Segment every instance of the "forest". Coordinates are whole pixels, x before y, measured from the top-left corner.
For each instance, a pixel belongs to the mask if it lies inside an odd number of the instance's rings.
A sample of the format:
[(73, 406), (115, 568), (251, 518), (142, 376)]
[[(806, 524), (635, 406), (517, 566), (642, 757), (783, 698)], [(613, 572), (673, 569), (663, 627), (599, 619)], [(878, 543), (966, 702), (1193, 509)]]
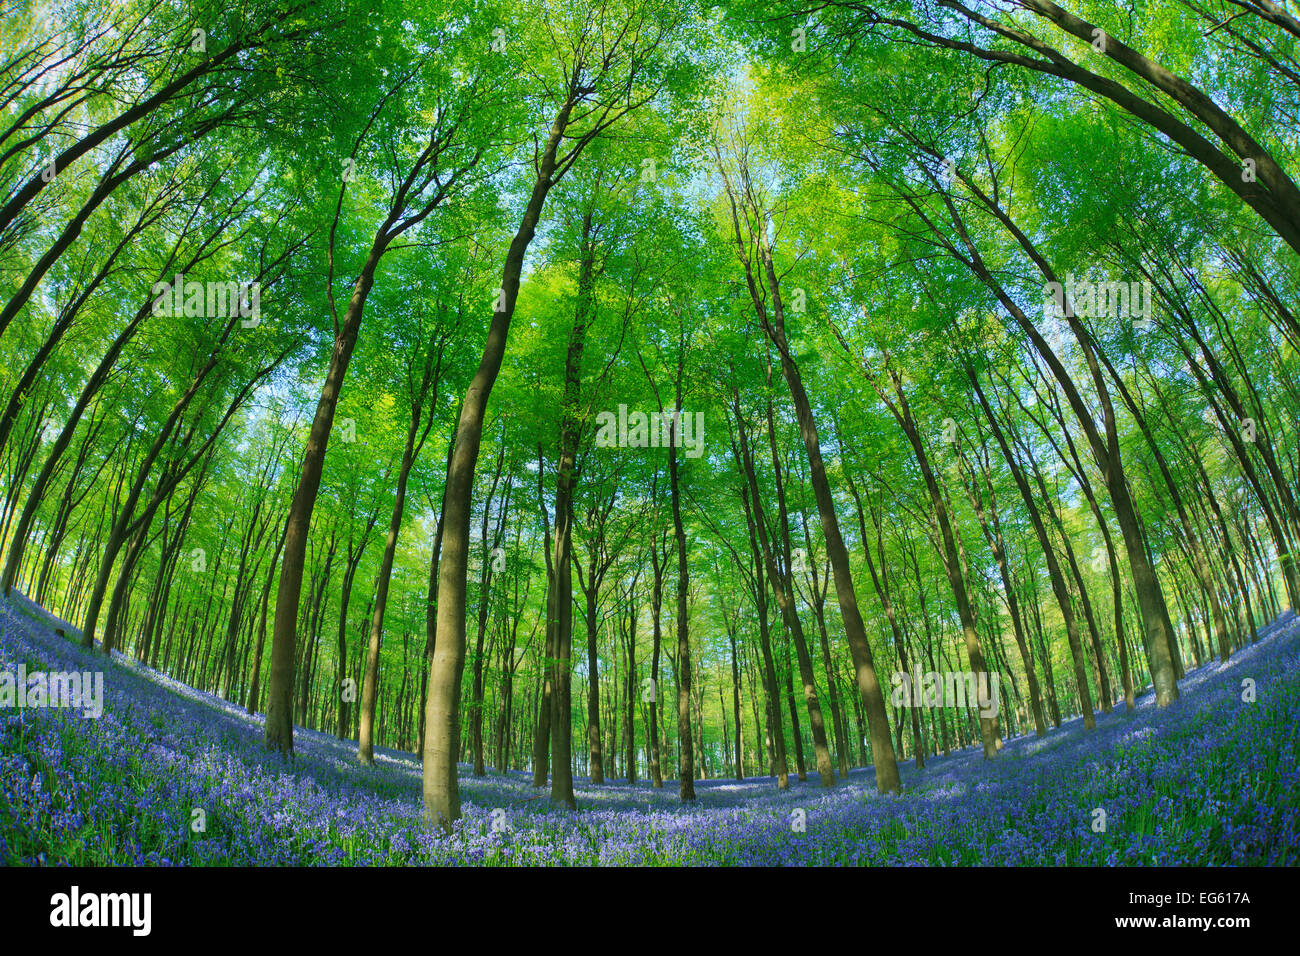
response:
[(592, 0), (0, 0), (0, 665), (105, 674), (101, 718), (55, 707), (53, 677), (34, 704), (24, 677), (0, 679), (0, 862), (587, 862), (1296, 863), (1300, 851), (1300, 122), (1300, 6), (1282, 0)]

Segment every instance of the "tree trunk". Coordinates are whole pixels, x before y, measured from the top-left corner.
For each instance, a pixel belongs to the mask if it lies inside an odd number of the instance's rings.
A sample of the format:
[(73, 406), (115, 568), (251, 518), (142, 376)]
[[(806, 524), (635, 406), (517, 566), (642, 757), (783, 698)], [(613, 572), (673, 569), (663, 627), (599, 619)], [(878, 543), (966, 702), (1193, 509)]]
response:
[(269, 749), (287, 755), (293, 752), (293, 704), (298, 608), (303, 578), (307, 541), (340, 391), (355, 347), (366, 300), (373, 286), (374, 272), (385, 249), (383, 236), (378, 234), (355, 284), (341, 324), (338, 329), (325, 381), (319, 397), (288, 516), (283, 558), (277, 591), (271, 650), (271, 667), (263, 744)]
[(455, 757), (460, 735), (459, 720), (460, 691), (465, 650), (465, 612), (471, 494), (487, 402), (501, 366), (517, 296), (525, 252), (532, 239), (556, 169), (556, 154), (575, 101), (571, 96), (562, 106), (550, 130), (547, 144), (539, 159), (538, 174), (519, 229), (513, 239), (505, 261), (502, 283), (480, 364), (465, 395), (460, 414), (445, 495), (445, 526), (439, 574), (436, 645), (430, 671), (423, 767), (423, 794), (426, 816), (449, 831), (461, 810)]

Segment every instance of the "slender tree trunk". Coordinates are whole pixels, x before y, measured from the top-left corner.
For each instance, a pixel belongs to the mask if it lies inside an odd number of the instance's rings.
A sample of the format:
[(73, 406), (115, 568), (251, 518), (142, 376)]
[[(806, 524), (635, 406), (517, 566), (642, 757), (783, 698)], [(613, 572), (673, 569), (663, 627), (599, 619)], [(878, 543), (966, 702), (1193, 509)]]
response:
[(445, 492), (445, 519), (443, 549), (440, 562), (436, 644), (430, 671), (423, 767), (423, 793), (426, 816), (449, 830), (461, 812), (455, 756), (460, 734), (459, 719), (460, 690), (465, 652), (465, 612), (471, 494), (487, 402), (503, 360), (526, 250), (532, 239), (556, 170), (556, 154), (575, 102), (571, 96), (559, 110), (538, 164), (538, 174), (519, 229), (512, 242), (505, 261), (502, 284), (481, 361), (463, 400)]
[[(426, 366), (424, 385), (418, 397), (414, 400), (399, 472), (393, 507), (377, 580), (371, 619), (364, 677), (361, 690), (358, 759), (363, 765), (373, 765), (374, 723), (378, 689), (379, 656), (393, 568), (402, 520), (409, 475), (419, 450), (429, 429), (425, 427), (423, 436), (419, 435), (423, 406), (431, 376)], [(428, 419), (432, 422), (432, 410)]]
[(341, 324), (338, 328), (325, 381), (320, 394), (303, 457), (299, 478), (289, 512), (276, 600), (271, 652), (271, 668), (265, 724), (264, 744), (268, 749), (288, 755), (293, 752), (293, 694), (298, 608), (303, 576), (308, 534), (322, 476), (327, 445), (332, 428), (339, 395), (356, 343), (366, 300), (373, 286), (374, 272), (385, 249), (385, 242), (377, 236), (354, 287)]
[(680, 482), (677, 452), (682, 404), (682, 378), (684, 357), (679, 351), (676, 394), (676, 407), (670, 432), (669, 455), (670, 497), (678, 561), (677, 606), (677, 657), (676, 661), (678, 717), (680, 796), (683, 801), (693, 801), (696, 797), (694, 786), (695, 766), (693, 741), (689, 710), (693, 677), (689, 633), (688, 597), (689, 583), (689, 564), (680, 501)]

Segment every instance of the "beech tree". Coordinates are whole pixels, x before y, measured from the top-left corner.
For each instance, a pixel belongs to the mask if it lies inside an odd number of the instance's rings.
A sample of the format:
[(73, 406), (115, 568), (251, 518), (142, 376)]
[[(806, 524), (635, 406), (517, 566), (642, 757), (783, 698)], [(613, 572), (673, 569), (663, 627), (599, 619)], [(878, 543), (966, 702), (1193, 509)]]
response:
[[(706, 798), (709, 780), (761, 778), (776, 792), (871, 774), (880, 792), (895, 792), (932, 758), (968, 748), (995, 760), (1006, 740), (1123, 720), (1148, 692), (1166, 707), (1195, 666), (1231, 660), (1300, 597), (1300, 272), (1294, 139), (1297, 21), (1283, 4), (1206, 0), (1147, 8), (1099, 3), (730, 2), (707, 8), (649, 0), (243, 5), (77, 2), (52, 17), (42, 3), (13, 7), (0, 38), (0, 591), (60, 615), (70, 639), (142, 662), (248, 712), (271, 752), (291, 754), (296, 728), (324, 730), (357, 751), (356, 776), (398, 751), (419, 757), (427, 823), (455, 833), (462, 775), (522, 774), (560, 812), (577, 812), (640, 780), (661, 800)], [(951, 679), (977, 688), (974, 704), (923, 691)]]

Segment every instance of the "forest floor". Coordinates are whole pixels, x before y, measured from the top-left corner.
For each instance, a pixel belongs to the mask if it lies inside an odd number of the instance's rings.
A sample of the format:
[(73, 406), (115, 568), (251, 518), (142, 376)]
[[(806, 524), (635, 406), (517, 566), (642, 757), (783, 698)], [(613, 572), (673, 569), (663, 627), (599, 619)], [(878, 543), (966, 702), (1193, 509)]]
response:
[[(297, 727), (291, 763), (261, 749), (261, 718), (115, 653), (112, 663), (53, 631), (68, 626), (17, 594), (0, 605), (0, 673), (103, 671), (105, 693), (102, 717), (53, 708), (0, 708), (0, 864), (295, 864), (727, 864), (752, 865), (865, 864), (943, 865), (1292, 864), (1300, 863), (1300, 618), (1289, 610), (1222, 666), (1217, 659), (1186, 674), (1178, 703), (1158, 711), (1149, 689), (1126, 714), (1122, 705), (1086, 732), (1078, 716), (1043, 736), (1010, 739), (992, 762), (974, 748), (902, 766), (902, 795), (878, 795), (871, 769), (855, 771), (830, 790), (819, 787), (816, 774), (780, 793), (771, 777), (697, 781), (695, 805), (682, 805), (675, 780), (661, 788), (575, 779), (578, 813), (554, 807), (525, 773), (461, 775), (462, 821), (447, 835), (422, 820), (420, 762), (410, 753), (378, 749), (374, 768), (357, 764), (354, 743)], [(1254, 700), (1242, 691), (1246, 680), (1254, 681)]]

